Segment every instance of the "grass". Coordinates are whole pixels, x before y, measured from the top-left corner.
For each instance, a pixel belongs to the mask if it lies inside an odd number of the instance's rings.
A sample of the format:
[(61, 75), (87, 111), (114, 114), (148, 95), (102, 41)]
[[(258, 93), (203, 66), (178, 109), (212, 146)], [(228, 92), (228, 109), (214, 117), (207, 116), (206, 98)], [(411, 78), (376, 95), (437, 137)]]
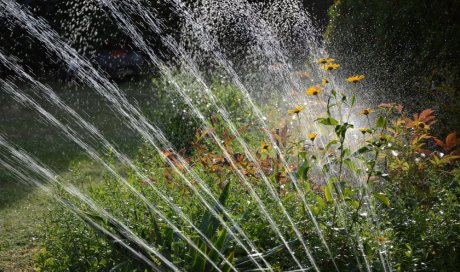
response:
[[(7, 176), (0, 176), (0, 272), (7, 271), (32, 271), (34, 254), (39, 250), (41, 241), (43, 237), (41, 224), (43, 224), (43, 218), (48, 217), (49, 213), (52, 209), (53, 203), (49, 197), (42, 191), (25, 184), (20, 183)], [(78, 173), (73, 173), (70, 171), (61, 172), (62, 180), (69, 180), (76, 179), (90, 181), (88, 184), (80, 184), (80, 187), (96, 186), (103, 178), (105, 172), (101, 170), (101, 167), (92, 161), (78, 159), (70, 162), (71, 167), (78, 167)]]
[[(33, 255), (37, 251), (40, 235), (38, 231), (41, 220), (46, 214), (50, 203), (48, 197), (42, 192), (30, 186), (19, 183), (8, 176), (2, 174), (5, 170), (0, 167), (0, 272), (7, 271), (28, 271), (33, 270)], [(0, 108), (0, 132), (12, 142), (20, 146), (46, 164), (50, 166), (58, 173), (63, 176), (71, 174), (67, 171), (71, 165), (79, 165), (81, 175), (90, 176), (96, 181), (102, 174), (98, 167), (88, 161), (84, 152), (75, 145), (61, 136), (54, 127), (48, 125), (40, 119), (36, 112), (20, 105), (5, 94), (0, 94), (0, 101), (5, 107)], [(86, 119), (96, 125), (107, 138), (117, 144), (126, 154), (131, 155), (136, 151), (139, 141), (129, 130), (120, 128), (120, 122), (107, 107), (104, 107), (105, 102), (93, 91), (89, 89), (71, 87), (55, 83), (51, 83), (54, 90), (69, 106), (76, 110)], [(125, 84), (122, 87), (127, 94), (129, 99), (148, 103), (149, 91), (136, 84)], [(58, 118), (63, 116), (58, 112), (44, 102), (44, 108), (50, 111)]]
[(23, 184), (18, 183), (6, 177), (2, 177), (0, 180), (1, 185), (0, 190), (0, 271), (30, 271), (33, 267), (32, 258), (34, 254), (38, 249), (37, 242), (40, 236), (37, 230), (43, 215), (47, 212), (48, 197), (41, 192)]

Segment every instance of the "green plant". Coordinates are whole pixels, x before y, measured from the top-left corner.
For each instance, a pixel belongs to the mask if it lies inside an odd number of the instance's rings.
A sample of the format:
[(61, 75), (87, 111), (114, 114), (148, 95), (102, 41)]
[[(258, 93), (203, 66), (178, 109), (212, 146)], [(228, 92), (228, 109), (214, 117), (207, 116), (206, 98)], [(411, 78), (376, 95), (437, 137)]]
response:
[[(306, 240), (320, 270), (338, 270), (433, 269), (445, 267), (453, 269), (458, 261), (458, 213), (459, 181), (458, 162), (459, 140), (454, 132), (442, 140), (432, 136), (431, 131), (436, 118), (430, 108), (409, 118), (399, 104), (385, 103), (376, 108), (357, 109), (356, 97), (365, 83), (363, 74), (346, 78), (347, 90), (340, 90), (329, 81), (340, 66), (328, 58), (319, 60), (325, 75), (320, 84), (311, 87), (306, 91), (324, 111), (316, 117), (316, 132), (303, 116), (305, 108), (298, 105), (289, 111), (297, 120), (272, 131), (281, 155), (245, 112), (238, 112), (236, 100), (229, 99), (239, 131), (250, 149), (246, 151), (229, 131), (223, 118), (209, 110), (210, 120), (207, 129), (183, 126), (191, 143), (184, 146), (192, 152), (165, 150), (161, 155), (147, 145), (140, 150), (136, 165), (149, 179), (141, 179), (133, 170), (124, 170), (123, 175), (132, 186), (159, 209), (178, 230), (173, 229), (170, 224), (158, 219), (149, 207), (107, 172), (99, 183), (85, 184), (86, 177), (76, 174), (70, 182), (81, 184), (81, 188), (102, 207), (178, 267), (193, 271), (212, 271), (211, 259), (222, 271), (231, 271), (230, 264), (240, 271), (255, 269), (254, 258), (262, 264), (262, 258), (276, 269), (282, 271), (298, 267), (286, 245), (300, 258), (302, 267), (310, 265), (299, 235)], [(63, 270), (69, 268), (90, 271), (106, 270), (115, 267), (121, 270), (145, 271), (147, 263), (106, 235), (89, 226), (93, 224), (83, 217), (83, 222), (60, 207), (50, 215), (44, 248), (37, 256), (37, 270)], [(125, 233), (119, 222), (102, 217), (74, 198), (63, 196), (151, 262), (166, 269), (165, 264)], [(221, 222), (232, 222), (229, 226), (235, 232), (237, 223), (248, 239), (256, 245), (259, 254), (249, 255)], [(204, 187), (207, 191), (203, 199), (212, 203), (209, 193), (218, 198), (223, 207), (212, 205), (213, 209), (220, 217), (218, 221), (195, 193), (203, 193)], [(179, 208), (204, 235), (199, 235), (159, 194), (159, 190)], [(223, 152), (210, 133), (218, 135), (227, 154)], [(262, 179), (262, 173), (275, 191), (271, 191)], [(190, 245), (184, 237), (189, 237), (201, 252)], [(354, 128), (357, 120), (369, 127)], [(276, 232), (269, 219), (279, 228)], [(256, 201), (251, 190), (256, 194), (260, 202)], [(293, 229), (290, 220), (295, 223), (297, 230)], [(73, 173), (80, 172), (76, 164)], [(184, 182), (184, 176), (194, 186)]]
[[(194, 115), (193, 111), (186, 103), (181, 95), (175, 90), (175, 86), (169, 82), (161, 78), (152, 78), (153, 89), (155, 90), (156, 105), (145, 109), (144, 114), (155, 123), (159, 125), (159, 127), (164, 133), (167, 139), (178, 149), (188, 147), (191, 142), (194, 138), (196, 129), (200, 128), (200, 123)], [(209, 87), (220, 103), (228, 112), (231, 119), (240, 124), (249, 122), (251, 118), (251, 111), (241, 104), (243, 97), (240, 91), (233, 85), (218, 77), (215, 77), (210, 80)], [(184, 91), (192, 100), (198, 110), (207, 118), (211, 119), (213, 113), (215, 113), (215, 109), (207, 96), (202, 89), (201, 85), (195, 78), (190, 75), (177, 72), (175, 78)]]

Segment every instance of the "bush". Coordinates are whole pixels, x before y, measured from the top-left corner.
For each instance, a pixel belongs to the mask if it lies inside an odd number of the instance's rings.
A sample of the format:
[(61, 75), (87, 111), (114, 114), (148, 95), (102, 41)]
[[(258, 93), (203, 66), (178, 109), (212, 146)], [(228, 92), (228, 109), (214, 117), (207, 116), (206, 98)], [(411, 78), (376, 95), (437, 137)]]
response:
[[(149, 107), (144, 110), (144, 114), (163, 131), (167, 139), (178, 149), (189, 146), (195, 135), (195, 131), (200, 127), (200, 121), (195, 117), (193, 112), (181, 96), (177, 91), (175, 86), (171, 83), (162, 78), (153, 77), (152, 81), (155, 91), (156, 105)], [(210, 80), (209, 87), (220, 102), (228, 111), (232, 120), (238, 123), (247, 123), (251, 117), (251, 110), (241, 106), (242, 95), (235, 86), (225, 81), (225, 79), (215, 77)], [(197, 108), (204, 116), (210, 120), (212, 114), (215, 110), (210, 101), (208, 96), (204, 93), (202, 85), (193, 77), (189, 75), (177, 72), (175, 78), (186, 94), (190, 97)]]
[[(376, 108), (356, 109), (356, 96), (362, 87), (363, 74), (346, 78), (347, 91), (339, 91), (330, 81), (339, 66), (330, 59), (320, 59), (319, 63), (326, 78), (322, 83), (309, 88), (307, 92), (323, 111), (316, 119), (317, 132), (304, 117), (303, 106), (297, 105), (288, 111), (295, 120), (289, 119), (284, 127), (270, 135), (262, 134), (260, 127), (247, 123), (234, 103), (233, 118), (242, 118), (240, 134), (244, 135), (249, 150), (245, 150), (228, 130), (225, 120), (211, 113), (209, 127), (196, 130), (189, 146), (194, 151), (189, 154), (167, 150), (158, 155), (148, 146), (142, 149), (136, 164), (149, 179), (144, 179), (131, 169), (125, 174), (127, 185), (107, 174), (100, 184), (85, 185), (82, 189), (114, 218), (105, 215), (64, 189), (60, 195), (81, 211), (77, 215), (91, 225), (90, 218), (115, 235), (119, 240), (92, 229), (67, 211), (58, 208), (52, 213), (44, 246), (37, 258), (37, 270), (73, 270), (96, 271), (112, 269), (143, 271), (153, 265), (168, 270), (168, 264), (131, 236), (121, 223), (178, 267), (187, 271), (230, 271), (232, 266), (241, 271), (256, 269), (263, 259), (277, 270), (282, 271), (311, 266), (306, 247), (320, 270), (371, 270), (384, 271), (390, 269), (454, 270), (459, 260), (459, 178), (460, 138), (453, 132), (444, 139), (438, 139), (430, 133), (436, 119), (431, 108), (409, 117), (399, 104), (383, 103)], [(355, 128), (349, 120), (360, 120), (369, 127)], [(142, 258), (120, 245), (120, 240), (132, 247)], [(217, 143), (225, 148), (226, 155), (212, 137), (213, 132), (222, 140)], [(135, 195), (129, 185), (139, 191), (146, 201)], [(206, 207), (196, 192), (210, 205)], [(276, 141), (280, 151), (272, 147)], [(236, 222), (246, 236), (239, 232)], [(214, 268), (209, 260), (216, 262)]]

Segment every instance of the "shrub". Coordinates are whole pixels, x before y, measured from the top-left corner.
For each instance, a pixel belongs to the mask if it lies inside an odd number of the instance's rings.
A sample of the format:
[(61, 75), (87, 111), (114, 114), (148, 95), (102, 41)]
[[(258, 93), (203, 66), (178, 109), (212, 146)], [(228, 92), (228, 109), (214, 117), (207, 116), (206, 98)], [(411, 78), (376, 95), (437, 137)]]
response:
[[(162, 78), (153, 77), (152, 81), (155, 91), (156, 105), (149, 107), (144, 110), (144, 114), (163, 131), (167, 139), (178, 149), (187, 147), (194, 138), (196, 129), (200, 128), (200, 121), (195, 117), (193, 112), (184, 100), (184, 99), (177, 91), (175, 86), (171, 83)], [(228, 111), (231, 119), (239, 123), (247, 122), (251, 117), (251, 110), (241, 106), (242, 95), (237, 88), (222, 78), (215, 77), (210, 80), (209, 87), (220, 102)], [(175, 78), (186, 94), (190, 97), (197, 108), (205, 117), (210, 119), (211, 115), (215, 110), (210, 101), (208, 96), (201, 90), (202, 86), (193, 76), (177, 72)]]
[[(458, 262), (459, 222), (458, 216), (460, 139), (453, 132), (441, 141), (430, 133), (436, 120), (433, 110), (427, 109), (409, 118), (400, 104), (384, 103), (375, 108), (357, 109), (356, 97), (366, 79), (363, 75), (350, 76), (344, 80), (348, 90), (339, 91), (331, 80), (340, 66), (327, 57), (318, 61), (326, 79), (307, 89), (307, 93), (323, 112), (315, 119), (316, 127), (303, 117), (305, 108), (300, 104), (287, 111), (292, 117), (285, 126), (269, 135), (264, 134), (241, 113), (237, 103), (228, 104), (241, 128), (248, 150), (231, 134), (224, 119), (210, 112), (209, 126), (187, 132), (191, 140), (189, 154), (167, 150), (158, 155), (148, 146), (142, 149), (136, 164), (148, 180), (142, 178), (134, 171), (128, 171), (125, 176), (129, 185), (138, 190), (145, 198), (145, 202), (112, 176), (105, 175), (102, 183), (90, 186), (86, 193), (120, 222), (110, 218), (65, 193), (59, 194), (81, 209), (80, 218), (89, 223), (85, 215), (99, 223), (145, 258), (134, 255), (113, 238), (92, 229), (68, 212), (59, 208), (52, 213), (44, 246), (37, 259), (37, 270), (59, 270), (67, 269), (91, 271), (105, 270), (115, 267), (125, 270), (144, 271), (150, 263), (167, 270), (167, 264), (128, 234), (121, 223), (163, 255), (176, 266), (189, 271), (217, 271), (208, 260), (214, 260), (219, 270), (230, 271), (232, 265), (239, 270), (256, 269), (263, 258), (277, 270), (297, 269), (296, 257), (301, 266), (310, 267), (308, 247), (320, 270), (378, 270), (397, 269), (454, 270)], [(356, 128), (351, 121), (367, 123), (368, 127)], [(202, 236), (185, 220), (183, 215), (202, 231)], [(224, 91), (221, 100), (236, 101)], [(207, 208), (195, 192), (200, 194), (211, 206)], [(250, 242), (256, 245), (249, 253), (246, 247)], [(238, 230), (235, 221), (245, 234), (233, 235)], [(222, 139), (217, 144), (212, 134)], [(193, 247), (185, 237), (189, 238), (197, 247)]]

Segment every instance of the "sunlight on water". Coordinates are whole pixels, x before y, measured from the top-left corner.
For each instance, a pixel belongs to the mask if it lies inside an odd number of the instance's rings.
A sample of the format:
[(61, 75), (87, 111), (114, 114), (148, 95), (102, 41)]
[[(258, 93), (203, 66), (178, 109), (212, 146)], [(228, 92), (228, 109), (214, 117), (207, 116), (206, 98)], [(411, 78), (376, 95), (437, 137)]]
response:
[[(97, 1), (95, 8), (102, 8), (134, 47), (153, 70), (169, 93), (177, 97), (163, 113), (170, 116), (178, 110), (196, 124), (197, 134), (193, 144), (197, 146), (201, 138), (209, 138), (215, 149), (210, 156), (213, 162), (228, 166), (223, 187), (231, 182), (244, 189), (247, 206), (257, 208), (245, 214), (231, 214), (240, 207), (225, 206), (208, 177), (206, 170), (196, 168), (182, 149), (176, 146), (160, 120), (152, 120), (141, 105), (155, 103), (160, 96), (145, 89), (145, 101), (134, 101), (126, 88), (84, 54), (85, 48), (76, 48), (46, 21), (14, 1), (0, 0), (0, 14), (8, 26), (19, 28), (44, 49), (48, 57), (56, 58), (71, 73), (69, 85), (86, 86), (104, 107), (109, 108), (114, 119), (106, 122), (117, 122), (151, 148), (150, 154), (162, 160), (175, 177), (197, 200), (197, 207), (207, 211), (208, 216), (232, 238), (209, 237), (208, 230), (196, 223), (197, 215), (187, 213), (188, 208), (161, 185), (156, 184), (157, 176), (121, 149), (120, 144), (106, 135), (83, 109), (74, 108), (60, 96), (60, 91), (45, 84), (17, 59), (23, 56), (11, 56), (0, 49), (0, 61), (12, 74), (0, 81), (2, 92), (19, 107), (31, 112), (66, 141), (70, 141), (103, 169), (150, 213), (171, 230), (171, 237), (184, 241), (182, 246), (193, 248), (196, 261), (199, 255), (217, 271), (240, 271), (238, 265), (253, 268), (245, 271), (279, 271), (283, 264), (271, 262), (271, 256), (282, 252), (291, 265), (288, 271), (319, 271), (323, 262), (331, 263), (330, 268), (339, 271), (335, 253), (330, 248), (330, 237), (325, 237), (324, 229), (327, 224), (334, 233), (344, 234), (359, 270), (373, 271), (375, 267), (364, 247), (365, 242), (348, 211), (344, 195), (350, 192), (337, 185), (329, 201), (334, 203), (334, 222), (319, 222), (316, 209), (307, 195), (304, 181), (291, 169), (300, 167), (301, 150), (315, 149), (313, 141), (324, 148), (338, 132), (319, 126), (317, 120), (329, 103), (304, 94), (309, 87), (327, 77), (330, 85), (338, 92), (350, 91), (348, 86), (334, 74), (314, 68), (318, 59), (328, 56), (321, 40), (321, 32), (299, 1), (275, 1), (269, 6), (240, 0), (234, 1), (203, 0), (191, 5), (175, 0), (162, 1), (181, 23), (179, 40), (165, 24), (159, 11), (142, 1)], [(11, 143), (9, 134), (0, 131), (0, 164), (18, 180), (40, 188), (87, 224), (102, 232), (143, 262), (152, 270), (163, 271), (164, 265), (172, 271), (182, 271), (180, 257), (163, 254), (163, 246), (146, 240), (141, 231), (75, 185), (61, 181), (60, 175), (53, 171), (54, 165), (45, 165), (23, 148)], [(380, 219), (367, 187), (369, 178), (366, 172), (344, 171), (334, 163), (332, 156), (326, 156), (321, 163), (317, 160), (307, 167), (318, 185), (327, 186), (331, 180), (343, 178), (362, 189), (358, 209), (367, 229), (374, 236), (382, 236)], [(262, 247), (252, 229), (245, 228), (249, 214), (257, 214), (256, 219), (267, 223), (260, 231), (268, 233), (277, 246), (271, 249)], [(224, 86), (233, 85), (239, 98), (237, 106), (227, 104), (214, 87), (216, 80)], [(301, 148), (295, 157), (283, 149), (283, 132), (298, 136)], [(354, 153), (363, 138), (360, 132), (352, 131), (341, 144)], [(352, 107), (335, 109), (334, 113), (350, 112), (341, 121), (360, 127), (367, 126), (366, 122), (351, 114)], [(384, 243), (380, 243), (378, 253), (383, 271), (390, 271), (393, 267)], [(283, 172), (284, 184), (277, 187), (265, 169)], [(296, 209), (304, 211), (306, 216), (302, 217), (290, 210), (291, 203), (280, 192), (289, 190), (287, 197), (296, 198)], [(233, 249), (240, 256), (236, 261), (219, 247), (234, 240)], [(270, 149), (277, 162), (267, 166), (262, 153)], [(262, 140), (262, 152), (254, 144), (255, 140), (243, 133), (247, 129)], [(305, 114), (283, 117), (288, 110), (301, 105)], [(249, 111), (244, 130), (235, 115), (245, 110)], [(139, 178), (145, 188), (132, 183), (131, 177)], [(308, 235), (303, 232), (307, 223), (313, 226)], [(157, 198), (153, 201), (145, 191), (150, 189)], [(177, 126), (186, 126), (185, 121), (175, 120)], [(367, 102), (358, 100), (356, 104), (363, 108)], [(361, 162), (354, 162), (360, 169), (367, 167)], [(118, 57), (129, 53), (111, 52)], [(315, 135), (309, 141), (304, 135)], [(118, 164), (128, 170), (119, 171)], [(339, 223), (350, 227), (334, 227)], [(326, 172), (323, 165), (332, 165)], [(393, 150), (392, 154), (396, 157), (400, 154)], [(134, 72), (126, 68), (123, 73)], [(257, 187), (252, 181), (257, 177)]]

